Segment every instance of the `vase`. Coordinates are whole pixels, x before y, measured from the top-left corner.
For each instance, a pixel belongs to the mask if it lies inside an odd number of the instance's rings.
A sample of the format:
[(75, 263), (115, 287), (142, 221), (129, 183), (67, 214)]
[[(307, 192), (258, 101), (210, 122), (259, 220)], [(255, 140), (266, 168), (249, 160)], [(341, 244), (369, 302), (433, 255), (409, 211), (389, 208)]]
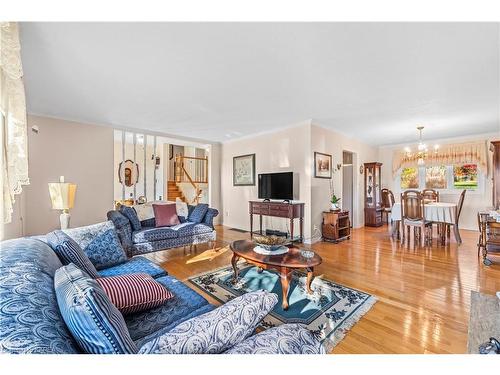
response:
[(338, 203), (331, 203), (331, 210), (339, 210), (340, 208)]

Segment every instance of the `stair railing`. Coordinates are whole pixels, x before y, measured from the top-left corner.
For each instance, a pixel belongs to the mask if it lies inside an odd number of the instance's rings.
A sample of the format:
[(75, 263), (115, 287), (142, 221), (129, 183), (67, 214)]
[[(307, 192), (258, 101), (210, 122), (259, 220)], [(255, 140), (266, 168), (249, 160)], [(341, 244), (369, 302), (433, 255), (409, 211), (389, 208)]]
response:
[(202, 191), (199, 185), (208, 183), (208, 157), (192, 157), (180, 155), (176, 155), (174, 166), (174, 180), (179, 183), (186, 182), (190, 183), (194, 189), (195, 193), (194, 199), (190, 202), (198, 204), (201, 197)]

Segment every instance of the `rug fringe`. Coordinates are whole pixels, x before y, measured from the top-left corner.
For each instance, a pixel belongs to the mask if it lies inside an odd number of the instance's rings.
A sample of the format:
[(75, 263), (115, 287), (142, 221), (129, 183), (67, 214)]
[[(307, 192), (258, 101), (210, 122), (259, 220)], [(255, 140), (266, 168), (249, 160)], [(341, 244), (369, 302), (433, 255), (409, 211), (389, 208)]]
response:
[(348, 332), (361, 318), (364, 315), (370, 310), (377, 301), (377, 298), (371, 295), (356, 312), (350, 316), (347, 320), (342, 323), (342, 329), (332, 332), (333, 339), (327, 338), (323, 341), (323, 345), (327, 353), (330, 353), (334, 348), (345, 336)]

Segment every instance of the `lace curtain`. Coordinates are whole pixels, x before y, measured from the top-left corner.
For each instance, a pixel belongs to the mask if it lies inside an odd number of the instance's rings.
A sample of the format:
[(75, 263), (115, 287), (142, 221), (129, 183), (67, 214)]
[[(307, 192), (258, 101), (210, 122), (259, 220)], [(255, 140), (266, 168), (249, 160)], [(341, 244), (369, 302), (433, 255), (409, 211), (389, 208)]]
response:
[[(466, 164), (466, 163), (477, 164), (479, 169), (480, 169), (485, 173), (487, 173), (487, 161), (488, 155), (486, 141), (479, 142), (475, 142), (459, 144), (451, 144), (441, 146), (436, 154), (431, 150), (429, 151), (428, 156), (425, 160), (425, 165), (443, 165)], [(393, 158), (393, 163), (392, 172), (394, 177), (401, 168), (412, 167), (418, 166), (418, 158), (416, 154), (410, 157), (406, 156), (405, 151), (394, 151)]]
[(20, 194), (24, 185), (29, 185), (28, 169), (27, 129), (26, 108), (24, 85), (22, 78), (23, 74), (20, 51), (18, 24), (13, 22), (0, 22), (0, 97), (2, 157), (2, 172), (3, 202), (2, 207), (3, 223), (11, 223), (15, 195)]

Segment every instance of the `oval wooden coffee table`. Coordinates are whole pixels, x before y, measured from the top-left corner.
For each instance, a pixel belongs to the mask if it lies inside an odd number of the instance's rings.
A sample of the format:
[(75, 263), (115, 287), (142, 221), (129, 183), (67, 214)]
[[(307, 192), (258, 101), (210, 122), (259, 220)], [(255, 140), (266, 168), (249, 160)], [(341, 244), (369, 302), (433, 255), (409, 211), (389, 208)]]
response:
[(292, 272), (297, 269), (304, 269), (307, 273), (307, 279), (306, 286), (308, 294), (312, 294), (311, 285), (313, 279), (314, 267), (322, 263), (322, 258), (314, 252), (314, 256), (310, 258), (305, 258), (301, 253), (301, 249), (289, 245), (289, 252), (279, 255), (265, 255), (257, 253), (253, 250), (256, 245), (253, 241), (247, 240), (239, 240), (233, 242), (230, 247), (233, 252), (233, 256), (231, 261), (234, 271), (233, 281), (237, 281), (238, 277), (237, 261), (241, 258), (245, 259), (249, 263), (254, 265), (262, 269), (273, 269), (279, 272), (282, 291), (283, 301), (282, 306), (284, 310), (288, 310), (288, 298), (289, 286)]

